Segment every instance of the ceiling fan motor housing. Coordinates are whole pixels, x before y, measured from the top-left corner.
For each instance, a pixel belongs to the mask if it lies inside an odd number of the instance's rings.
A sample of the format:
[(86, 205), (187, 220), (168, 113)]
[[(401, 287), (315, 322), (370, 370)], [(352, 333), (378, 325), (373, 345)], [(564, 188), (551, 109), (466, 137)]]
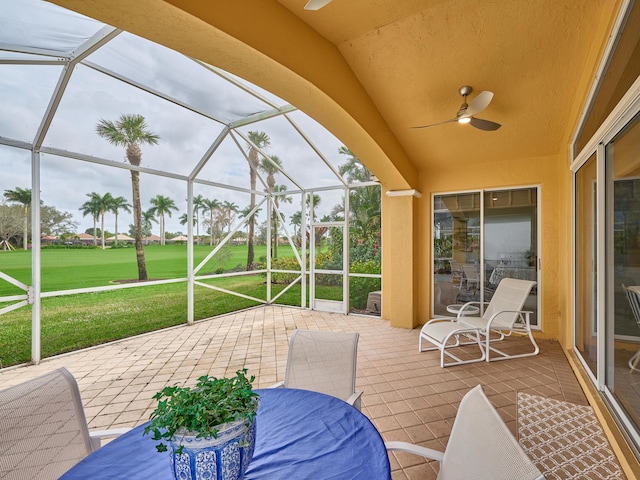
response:
[(460, 87), (459, 92), (461, 96), (465, 97), (471, 93), (472, 91), (472, 87), (467, 85), (465, 86)]

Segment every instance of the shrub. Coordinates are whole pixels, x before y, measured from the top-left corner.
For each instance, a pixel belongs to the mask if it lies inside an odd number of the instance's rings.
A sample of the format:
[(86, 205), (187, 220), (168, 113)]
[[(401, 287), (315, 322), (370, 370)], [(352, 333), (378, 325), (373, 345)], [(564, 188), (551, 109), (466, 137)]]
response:
[[(350, 277), (350, 307), (361, 310), (366, 308), (369, 293), (373, 291), (377, 291), (381, 290), (381, 278)], [(362, 262), (354, 262), (349, 270), (353, 273), (361, 273), (376, 274), (380, 273), (380, 266), (379, 262), (371, 261), (366, 261)]]
[[(280, 257), (271, 261), (271, 268), (277, 270), (291, 270), (295, 273), (286, 273), (272, 272), (271, 277), (271, 284), (290, 284), (298, 278), (300, 269), (300, 265), (295, 257)], [(266, 258), (264, 258), (264, 262), (257, 267), (260, 269), (266, 269)], [(266, 274), (262, 274), (265, 278), (266, 278)]]

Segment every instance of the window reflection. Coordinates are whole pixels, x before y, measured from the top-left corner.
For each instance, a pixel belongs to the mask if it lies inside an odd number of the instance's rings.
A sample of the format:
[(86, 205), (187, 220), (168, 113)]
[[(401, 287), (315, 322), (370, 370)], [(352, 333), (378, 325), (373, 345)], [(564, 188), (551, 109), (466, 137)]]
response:
[(597, 230), (595, 205), (596, 199), (596, 186), (597, 172), (596, 155), (594, 154), (580, 169), (576, 175), (576, 340), (576, 347), (587, 365), (595, 376), (597, 372), (597, 366), (596, 291), (596, 234)]
[(640, 114), (622, 133), (606, 146), (606, 158), (608, 177), (607, 185), (612, 192), (608, 195), (609, 201), (607, 210), (613, 230), (608, 232), (608, 264), (613, 266), (612, 279), (613, 283), (608, 290), (614, 294), (609, 303), (613, 306), (613, 325), (607, 325), (607, 344), (609, 348), (609, 361), (613, 364), (609, 371), (607, 384), (640, 432), (640, 372), (635, 365), (630, 365), (630, 360), (640, 347), (640, 318), (636, 318), (633, 311), (634, 303), (633, 288), (628, 296), (623, 286), (637, 286), (640, 290), (640, 158), (637, 153), (640, 147)]
[[(502, 278), (537, 280), (537, 188), (520, 189), (483, 192), (483, 204), (480, 192), (434, 196), (433, 254), (434, 288), (434, 315), (453, 315), (451, 305), (474, 301), (489, 301)], [(537, 289), (534, 289), (525, 305), (526, 310), (533, 311), (532, 324), (537, 324)]]

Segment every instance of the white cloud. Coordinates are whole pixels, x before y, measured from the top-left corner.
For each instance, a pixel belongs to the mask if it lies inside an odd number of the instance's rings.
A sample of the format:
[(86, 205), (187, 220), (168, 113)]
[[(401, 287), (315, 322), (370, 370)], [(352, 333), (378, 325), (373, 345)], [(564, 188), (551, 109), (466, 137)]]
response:
[[(111, 145), (95, 133), (95, 127), (100, 118), (115, 120), (123, 113), (143, 114), (151, 131), (161, 136), (159, 145), (143, 145), (142, 166), (184, 175), (191, 172), (224, 127), (219, 123), (80, 64), (76, 67), (45, 138), (44, 145), (125, 163), (124, 148)], [(191, 104), (196, 108), (231, 120), (270, 107), (184, 57), (129, 34), (123, 34), (91, 56), (90, 60), (150, 84), (152, 88)], [(43, 155), (41, 171), (41, 195), (46, 204), (72, 213), (82, 232), (92, 226), (92, 218), (83, 218), (79, 210), (90, 192), (106, 193), (131, 199), (130, 173), (126, 170), (70, 159)], [(0, 0), (4, 12), (10, 12), (0, 19), (0, 42), (64, 49), (70, 49), (102, 25), (40, 1), (28, 0)], [(0, 65), (0, 97), (3, 107), (0, 117), (0, 137), (32, 141), (61, 70), (60, 66)], [(287, 121), (280, 117), (242, 128), (245, 132), (252, 130), (264, 131), (271, 137), (271, 146), (265, 150), (268, 155), (277, 155), (291, 178), (305, 188), (340, 184), (333, 173)], [(249, 189), (249, 170), (245, 157), (232, 140), (227, 138), (201, 173), (202, 179)], [(141, 181), (143, 208), (149, 208), (149, 198), (159, 194), (172, 198), (181, 210), (167, 220), (167, 231), (187, 231), (177, 220), (186, 210), (186, 183), (171, 178), (142, 174)], [(31, 187), (29, 151), (0, 146), (0, 192), (17, 187)], [(337, 153), (341, 143), (318, 124), (300, 112), (291, 115), (333, 166), (346, 161)], [(197, 185), (193, 189), (207, 197), (234, 202), (242, 209), (249, 204), (249, 194)], [(322, 212), (327, 212), (342, 198), (339, 192), (322, 193)], [(300, 208), (300, 197), (296, 196), (291, 205), (283, 204), (282, 208), (287, 217)], [(132, 221), (131, 214), (120, 212), (119, 229), (124, 232)], [(296, 187), (280, 173), (276, 180), (293, 191)], [(113, 231), (113, 215), (108, 215), (105, 227)], [(15, 28), (16, 22), (23, 24), (22, 32)], [(245, 141), (239, 140), (240, 147), (246, 149)], [(0, 50), (0, 59), (9, 57)]]

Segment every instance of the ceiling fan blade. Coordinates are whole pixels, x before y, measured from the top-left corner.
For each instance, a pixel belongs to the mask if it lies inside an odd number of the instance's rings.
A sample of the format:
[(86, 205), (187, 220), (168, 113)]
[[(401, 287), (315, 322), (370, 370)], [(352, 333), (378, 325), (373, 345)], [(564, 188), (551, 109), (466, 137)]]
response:
[(305, 10), (314, 10), (312, 11), (318, 10), (326, 5), (332, 1), (333, 0), (309, 0), (304, 7)]
[(490, 121), (473, 117), (470, 119), (470, 124), (476, 128), (486, 131), (493, 131), (498, 129), (502, 126), (500, 124)]
[(445, 121), (433, 124), (426, 125), (420, 126), (416, 126), (410, 128), (417, 129), (426, 128), (438, 125), (440, 125), (457, 121), (457, 118), (453, 118)]
[(493, 92), (489, 91), (483, 91), (470, 103), (463, 116), (468, 117), (475, 115), (479, 113), (487, 107), (491, 101), (493, 97)]

